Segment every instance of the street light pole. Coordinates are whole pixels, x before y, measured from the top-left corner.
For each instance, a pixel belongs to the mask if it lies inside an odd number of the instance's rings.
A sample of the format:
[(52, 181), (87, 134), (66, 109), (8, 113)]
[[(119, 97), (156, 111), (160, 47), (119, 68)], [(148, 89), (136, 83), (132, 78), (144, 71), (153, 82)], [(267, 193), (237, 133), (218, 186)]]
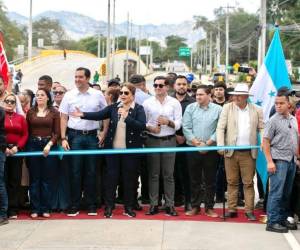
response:
[(106, 54), (107, 66), (106, 75), (107, 81), (110, 77), (110, 72), (111, 74), (110, 65), (111, 67), (110, 62), (110, 52), (111, 48), (110, 33), (111, 26), (110, 19), (110, 0), (108, 0), (108, 18), (107, 23), (108, 27), (107, 28), (107, 39)]
[(30, 0), (30, 10), (29, 19), (28, 34), (28, 58), (30, 62), (32, 58), (32, 0)]
[(260, 17), (261, 30), (259, 42), (258, 55), (258, 69), (259, 69), (264, 60), (266, 48), (266, 0), (261, 0)]
[(115, 62), (115, 0), (113, 0), (113, 30), (112, 45), (112, 78), (114, 78), (114, 70), (115, 64), (114, 66)]
[(99, 59), (101, 57), (100, 53), (101, 55), (101, 42), (100, 35), (98, 32), (98, 40), (97, 55)]
[(129, 74), (128, 70), (129, 70), (128, 68), (129, 64), (128, 66), (129, 60), (129, 56), (128, 52), (129, 48), (129, 11), (127, 14), (127, 30), (126, 45), (126, 66), (125, 70), (126, 68), (125, 77), (125, 82), (128, 82), (128, 77), (129, 79), (128, 74)]

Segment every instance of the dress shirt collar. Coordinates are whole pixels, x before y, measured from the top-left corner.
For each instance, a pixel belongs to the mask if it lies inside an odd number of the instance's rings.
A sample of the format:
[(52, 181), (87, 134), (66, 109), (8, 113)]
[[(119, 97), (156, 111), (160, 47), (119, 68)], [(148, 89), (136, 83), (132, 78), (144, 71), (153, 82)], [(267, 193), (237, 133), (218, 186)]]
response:
[(207, 106), (201, 106), (197, 101), (197, 105), (200, 109), (207, 110), (210, 108), (211, 108), (212, 105), (210, 101)]
[(84, 93), (79, 91), (77, 87), (76, 89), (76, 93), (77, 95), (82, 94), (91, 94), (92, 89), (90, 86), (86, 92), (84, 92)]
[(235, 104), (235, 106), (238, 111), (243, 111), (241, 112), (248, 111), (249, 111), (249, 104), (247, 103), (246, 107), (243, 109), (242, 109)]

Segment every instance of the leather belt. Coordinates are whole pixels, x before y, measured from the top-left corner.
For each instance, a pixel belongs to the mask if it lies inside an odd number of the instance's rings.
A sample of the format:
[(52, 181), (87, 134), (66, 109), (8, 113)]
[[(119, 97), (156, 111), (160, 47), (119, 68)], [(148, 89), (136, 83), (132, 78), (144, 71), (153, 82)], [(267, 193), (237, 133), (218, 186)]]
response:
[(91, 130), (78, 130), (70, 128), (68, 128), (68, 131), (73, 132), (77, 134), (86, 135), (97, 135), (97, 129)]
[(161, 136), (162, 137), (155, 136), (151, 134), (148, 134), (149, 137), (155, 139), (165, 140), (169, 140), (175, 137), (175, 135)]
[(241, 152), (251, 152), (251, 149), (242, 149), (238, 150), (234, 150), (234, 151)]

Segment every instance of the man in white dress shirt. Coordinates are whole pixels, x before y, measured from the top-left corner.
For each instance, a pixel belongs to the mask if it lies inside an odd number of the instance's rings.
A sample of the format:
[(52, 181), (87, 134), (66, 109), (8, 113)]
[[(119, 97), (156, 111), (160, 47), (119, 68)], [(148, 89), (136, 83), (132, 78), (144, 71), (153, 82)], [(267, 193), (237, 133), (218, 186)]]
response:
[[(158, 76), (154, 80), (153, 86), (155, 91), (155, 95), (147, 99), (143, 104), (146, 113), (148, 137), (146, 143), (146, 147), (176, 147), (176, 143), (175, 132), (181, 127), (182, 115), (182, 109), (179, 101), (172, 97), (168, 96), (167, 92), (168, 90), (168, 82), (166, 78), (162, 76)], [(149, 173), (149, 188), (150, 208), (146, 215), (153, 215), (158, 213), (159, 183), (159, 177), (161, 172), (163, 176), (164, 192), (165, 198), (166, 214), (172, 216), (178, 215), (174, 208), (174, 175), (175, 153), (166, 153), (148, 154), (148, 162), (147, 162)]]
[[(102, 92), (89, 87), (89, 82), (91, 74), (89, 69), (80, 67), (75, 71), (75, 80), (76, 88), (73, 89), (66, 93), (61, 103), (59, 110), (61, 113), (61, 133), (62, 147), (66, 150), (79, 150), (98, 149), (98, 144), (97, 131), (99, 128), (99, 122), (80, 119), (69, 115), (70, 113), (75, 111), (75, 108), (79, 108), (83, 112), (96, 112), (101, 110), (107, 105)], [(88, 215), (97, 215), (96, 204), (96, 169), (97, 161), (95, 155), (75, 155), (70, 157), (71, 161), (70, 171), (71, 175), (70, 181), (71, 183), (71, 203), (68, 216), (75, 216), (79, 214), (79, 208), (82, 192), (81, 183), (83, 183), (83, 188), (88, 210)]]

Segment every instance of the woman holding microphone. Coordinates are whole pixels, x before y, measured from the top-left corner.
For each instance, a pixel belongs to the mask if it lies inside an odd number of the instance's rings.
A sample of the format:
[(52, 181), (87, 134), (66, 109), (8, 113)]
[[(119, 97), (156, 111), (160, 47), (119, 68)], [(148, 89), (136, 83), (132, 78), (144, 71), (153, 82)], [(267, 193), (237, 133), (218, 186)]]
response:
[[(107, 107), (101, 111), (84, 113), (78, 109), (70, 115), (89, 120), (99, 120), (110, 119), (108, 131), (104, 144), (104, 148), (109, 149), (141, 148), (143, 144), (141, 133), (146, 127), (146, 117), (143, 107), (134, 102), (135, 91), (135, 87), (133, 84), (127, 83), (120, 89), (120, 101)], [(131, 217), (135, 217), (136, 215), (133, 209), (135, 202), (136, 186), (138, 175), (138, 168), (140, 164), (140, 156), (137, 154), (118, 154), (114, 155), (107, 155), (106, 158), (107, 163), (105, 169), (104, 177), (105, 181), (105, 189), (104, 194), (106, 206), (104, 216), (111, 219), (116, 190), (120, 174), (121, 174), (124, 187), (124, 204), (125, 208), (124, 215)]]

